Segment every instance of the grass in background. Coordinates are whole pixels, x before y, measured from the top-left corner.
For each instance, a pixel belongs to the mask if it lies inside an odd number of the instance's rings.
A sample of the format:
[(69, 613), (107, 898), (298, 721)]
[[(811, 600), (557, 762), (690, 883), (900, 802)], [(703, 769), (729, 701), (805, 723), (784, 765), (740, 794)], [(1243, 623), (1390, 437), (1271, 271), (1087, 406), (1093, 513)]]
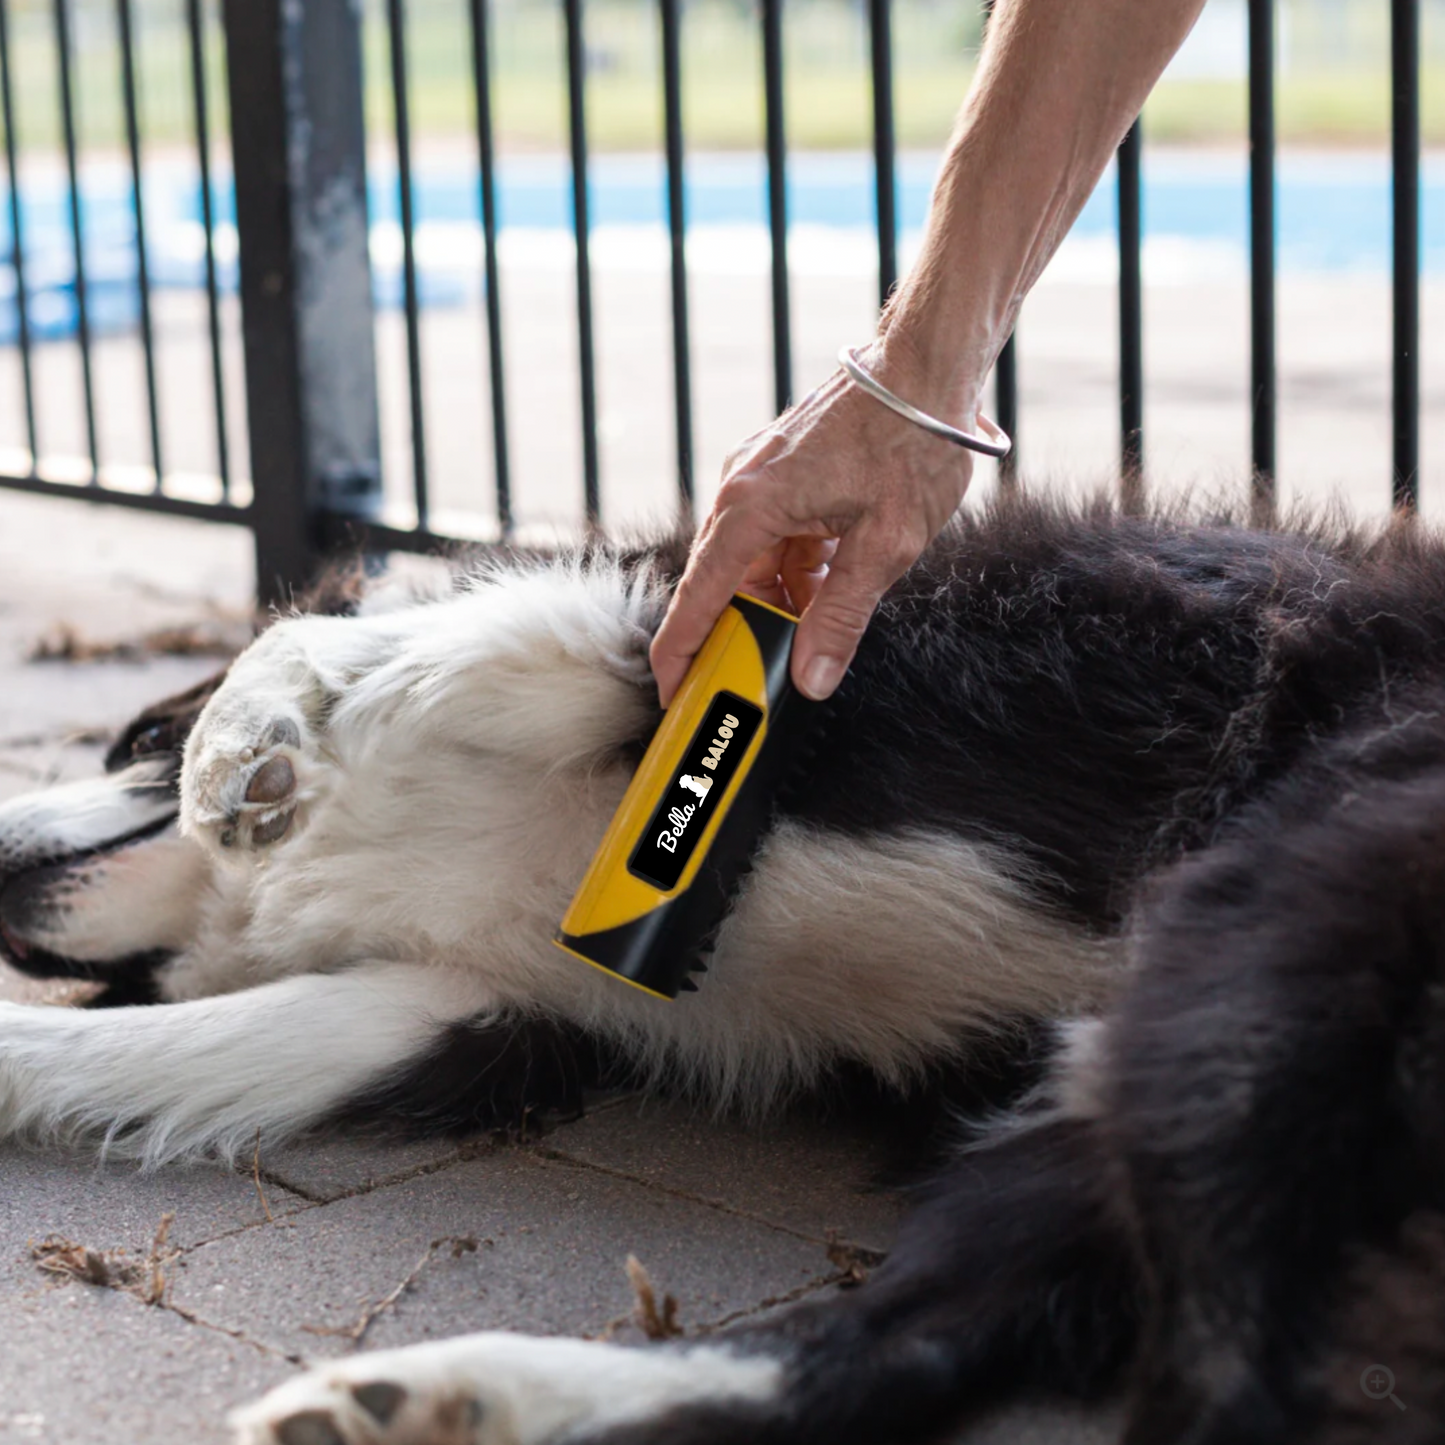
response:
[[(1388, 134), (1388, 57), (1385, 7), (1376, 0), (1285, 0), (1281, 7), (1281, 53), (1289, 58), (1278, 79), (1278, 133), (1287, 144), (1382, 145)], [(790, 143), (806, 149), (858, 148), (871, 142), (866, 26), (860, 0), (786, 0), (787, 118)], [(763, 130), (761, 60), (756, 0), (688, 0), (683, 21), (687, 144), (696, 150), (758, 148)], [(658, 149), (661, 135), (658, 25), (653, 0), (587, 0), (588, 106), (591, 141), (596, 151)], [(936, 148), (943, 144), (972, 73), (980, 37), (979, 11), (956, 0), (895, 0), (895, 85), (898, 136), (903, 146)], [(506, 150), (559, 149), (566, 138), (562, 16), (559, 0), (493, 0), (494, 78), (498, 143)], [(421, 139), (470, 138), (474, 132), (469, 39), (462, 0), (408, 0), (408, 54), (414, 129)], [(133, 0), (139, 47), (144, 135), (149, 147), (187, 145), (193, 128), (183, 0)], [(114, 0), (72, 0), (79, 138), (86, 152), (116, 152), (123, 140)], [(23, 153), (58, 151), (61, 137), (51, 0), (11, 0), (12, 64)], [(1245, 135), (1245, 87), (1242, 79), (1166, 79), (1145, 112), (1150, 139), (1178, 143), (1238, 143)], [(1427, 0), (1421, 97), (1425, 142), (1445, 146), (1445, 0)], [(392, 133), (388, 40), (380, 0), (365, 0), (369, 126), (379, 141)], [(214, 130), (225, 135), (225, 90), (218, 3), (206, 0), (210, 44), (207, 59)]]

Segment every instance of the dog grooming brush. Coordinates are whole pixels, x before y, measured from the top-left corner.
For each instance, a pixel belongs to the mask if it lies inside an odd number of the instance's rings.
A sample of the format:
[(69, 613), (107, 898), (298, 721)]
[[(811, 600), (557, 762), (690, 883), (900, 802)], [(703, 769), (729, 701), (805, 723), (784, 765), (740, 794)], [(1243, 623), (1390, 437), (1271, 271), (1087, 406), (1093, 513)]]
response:
[(564, 950), (657, 996), (671, 999), (698, 986), (689, 975), (704, 970), (719, 928), (771, 822), (775, 795), (799, 742), (820, 707), (795, 691), (789, 678), (796, 617), (741, 594), (733, 599), (696, 657), (650, 745), (553, 940)]

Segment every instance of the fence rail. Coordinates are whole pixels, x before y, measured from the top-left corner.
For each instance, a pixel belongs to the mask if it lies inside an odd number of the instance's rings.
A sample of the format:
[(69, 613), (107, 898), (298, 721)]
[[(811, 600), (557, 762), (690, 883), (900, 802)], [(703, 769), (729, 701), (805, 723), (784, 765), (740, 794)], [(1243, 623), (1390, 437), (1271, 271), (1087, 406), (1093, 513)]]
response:
[[(210, 492), (168, 467), (147, 213), (144, 87), (133, 0), (113, 0), (134, 253), (134, 315), (144, 377), (146, 463), (118, 468), (105, 455), (97, 418), (97, 369), (74, 45), (76, 0), (50, 0), (71, 262), (70, 291), (86, 450), (84, 477), (52, 465), (41, 425), (24, 170), (27, 118), (17, 100), (13, 0), (0, 0), (0, 97), (9, 243), (0, 265), (10, 273), (26, 464), (0, 468), (0, 486), (242, 524), (255, 532), (261, 592), (275, 597), (304, 579), (322, 552), (345, 536), (378, 547), (424, 548), (438, 541), (427, 444), (429, 418), (423, 344), (406, 0), (383, 0), (396, 171), (413, 525), (383, 517), (360, 22), (351, 0), (311, 0), (302, 8), (274, 0), (223, 0), (248, 415), (249, 478), (238, 475), (228, 423), (227, 288), (214, 172), (208, 0), (185, 0), (185, 36), (203, 268), (209, 401), (215, 437)], [(1420, 0), (1390, 0), (1393, 362), (1391, 491), (1399, 506), (1417, 502), (1419, 470)], [(1247, 0), (1250, 249), (1251, 463), (1258, 514), (1273, 510), (1276, 481), (1275, 0)], [(470, 33), (469, 78), (475, 114), (481, 281), (496, 530), (509, 535), (517, 512), (503, 307), (493, 45), (489, 0), (464, 0)], [(696, 427), (689, 299), (683, 0), (657, 0), (677, 507), (688, 513), (695, 503)], [(590, 209), (587, 0), (558, 0), (562, 22), (575, 289), (582, 515), (588, 524), (604, 523)], [(773, 403), (782, 410), (795, 394), (784, 0), (756, 0), (762, 82)], [(1118, 152), (1119, 465), (1129, 499), (1146, 474), (1142, 134), (1136, 122)], [(878, 297), (884, 303), (900, 269), (892, 0), (859, 0), (870, 73)], [(1028, 448), (1028, 428), (1019, 424), (1017, 347), (1010, 340), (995, 370), (995, 407), (1000, 423)]]

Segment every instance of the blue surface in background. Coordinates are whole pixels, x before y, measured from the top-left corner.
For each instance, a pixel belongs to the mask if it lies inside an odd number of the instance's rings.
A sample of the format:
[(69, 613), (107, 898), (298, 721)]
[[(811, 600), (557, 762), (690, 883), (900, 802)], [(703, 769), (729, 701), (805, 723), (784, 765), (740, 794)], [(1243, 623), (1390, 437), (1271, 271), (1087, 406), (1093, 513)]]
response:
[[(1277, 215), (1280, 272), (1387, 274), (1390, 254), (1390, 170), (1384, 156), (1291, 155), (1279, 158)], [(1243, 157), (1179, 153), (1145, 159), (1145, 237), (1212, 243), (1247, 257), (1247, 177)], [(128, 177), (121, 168), (90, 167), (81, 185), (91, 321), (97, 333), (127, 328), (136, 320), (135, 257)], [(76, 309), (67, 193), (58, 170), (22, 192), (31, 323), (38, 338), (72, 335)], [(872, 165), (867, 155), (812, 155), (790, 158), (788, 197), (791, 224), (854, 230), (874, 226)], [(147, 172), (146, 199), (152, 272), (157, 286), (199, 287), (205, 277), (193, 243), (201, 209), (195, 175), (176, 163), (162, 163)], [(767, 225), (765, 171), (761, 156), (701, 155), (688, 164), (688, 216), (691, 225)], [(648, 157), (601, 157), (591, 167), (590, 189), (593, 225), (662, 226), (665, 222), (665, 174), (659, 159)], [(500, 165), (499, 211), (504, 228), (571, 229), (569, 171), (560, 158), (514, 158)], [(417, 221), (478, 225), (479, 208), (475, 170), (462, 164), (434, 164), (422, 159), (415, 171)], [(1429, 157), (1422, 172), (1422, 268), (1428, 275), (1445, 272), (1445, 158)], [(904, 232), (922, 227), (937, 158), (906, 154), (899, 161), (899, 217)], [(0, 186), (0, 343), (14, 340), (17, 320), (7, 190)], [(1085, 237), (1113, 236), (1116, 212), (1113, 178), (1108, 176), (1086, 205), (1073, 234)], [(455, 304), (476, 291), (451, 274), (422, 268), (423, 305)], [(394, 173), (374, 165), (369, 187), (373, 221), (394, 223), (399, 217)], [(378, 267), (378, 302), (395, 305), (400, 289), (394, 270)], [(233, 221), (233, 197), (228, 182), (217, 186), (214, 202), (218, 222)], [(220, 267), (223, 287), (235, 288), (234, 264)]]

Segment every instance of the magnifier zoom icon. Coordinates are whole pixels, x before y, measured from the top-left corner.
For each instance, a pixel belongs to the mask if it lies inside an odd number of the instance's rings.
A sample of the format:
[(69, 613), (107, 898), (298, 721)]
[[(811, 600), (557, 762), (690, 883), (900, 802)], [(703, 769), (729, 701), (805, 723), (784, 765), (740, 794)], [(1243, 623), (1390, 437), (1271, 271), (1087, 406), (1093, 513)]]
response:
[(1407, 1408), (1395, 1393), (1396, 1380), (1393, 1371), (1377, 1363), (1366, 1367), (1360, 1378), (1360, 1388), (1367, 1398), (1374, 1400), (1389, 1400), (1402, 1412)]

